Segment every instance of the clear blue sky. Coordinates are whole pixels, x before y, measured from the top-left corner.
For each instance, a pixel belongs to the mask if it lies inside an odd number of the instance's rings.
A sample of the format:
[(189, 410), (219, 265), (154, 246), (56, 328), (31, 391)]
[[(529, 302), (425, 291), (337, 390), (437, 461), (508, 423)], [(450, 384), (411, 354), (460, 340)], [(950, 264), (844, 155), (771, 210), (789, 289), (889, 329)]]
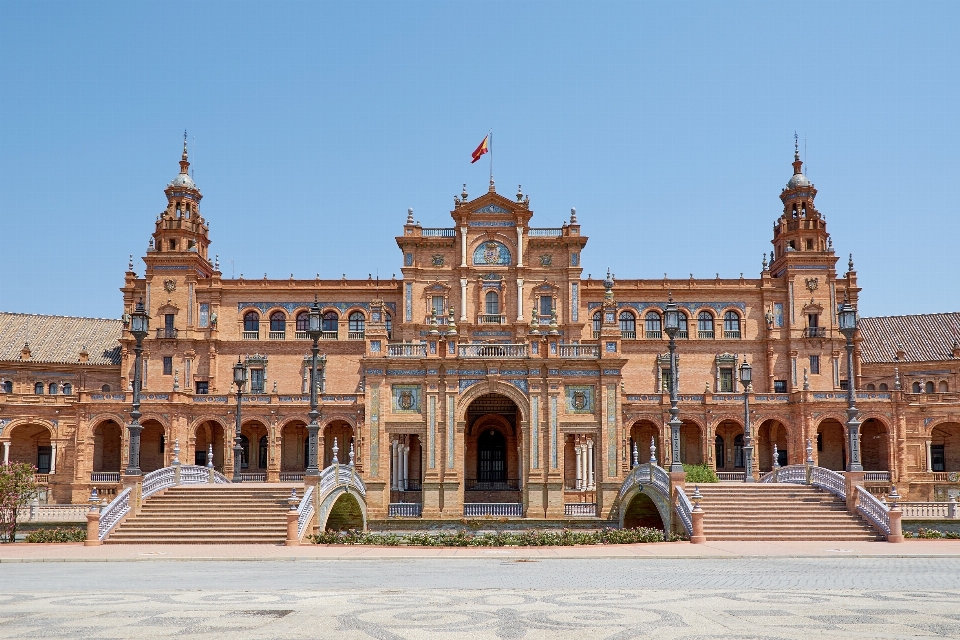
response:
[(224, 275), (355, 277), (400, 273), (401, 257), (394, 240), (410, 206), (424, 226), (449, 226), (451, 203), (465, 181), (472, 196), (487, 186), (487, 162), (469, 163), (470, 152), (493, 127), (497, 186), (508, 197), (522, 183), (540, 226), (558, 226), (575, 206), (588, 241), (583, 270), (597, 276), (609, 265), (619, 277), (757, 276), (781, 207), (778, 195), (790, 176), (795, 129), (843, 268), (852, 251), (862, 284), (861, 315), (882, 315), (960, 310), (957, 189), (960, 172), (960, 2), (352, 2), (232, 2), (0, 2), (0, 256), (0, 310), (117, 318), (128, 253), (139, 274), (154, 219), (166, 203), (161, 189), (177, 174), (183, 129), (189, 130), (193, 168)]

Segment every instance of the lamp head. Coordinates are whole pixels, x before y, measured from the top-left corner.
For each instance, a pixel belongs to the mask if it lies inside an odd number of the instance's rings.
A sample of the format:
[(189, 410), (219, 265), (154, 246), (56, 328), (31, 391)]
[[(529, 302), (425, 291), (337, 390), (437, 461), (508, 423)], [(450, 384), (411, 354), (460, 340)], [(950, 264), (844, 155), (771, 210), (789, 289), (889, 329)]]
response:
[(748, 363), (745, 357), (739, 369), (740, 379), (741, 383), (745, 386), (749, 385), (752, 380), (752, 367)]
[(672, 295), (670, 300), (665, 307), (664, 318), (664, 330), (670, 338), (673, 338), (679, 330), (679, 310), (677, 305), (672, 300)]
[(146, 336), (149, 330), (149, 318), (145, 310), (141, 297), (136, 304), (134, 312), (131, 316), (131, 331), (137, 340), (143, 340)]
[(247, 368), (238, 356), (238, 362), (233, 366), (234, 382), (239, 389), (242, 389), (246, 382), (247, 378)]
[(846, 300), (840, 306), (838, 310), (839, 327), (841, 332), (850, 339), (857, 330), (857, 313), (855, 307)]

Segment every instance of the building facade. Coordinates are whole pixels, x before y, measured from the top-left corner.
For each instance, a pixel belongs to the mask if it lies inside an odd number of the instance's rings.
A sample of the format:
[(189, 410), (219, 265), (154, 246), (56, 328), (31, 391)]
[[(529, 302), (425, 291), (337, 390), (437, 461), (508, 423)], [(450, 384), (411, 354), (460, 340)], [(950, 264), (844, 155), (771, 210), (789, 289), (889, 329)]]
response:
[[(669, 461), (676, 445), (683, 463), (710, 465), (726, 480), (744, 474), (744, 394), (737, 372), (744, 359), (753, 367), (749, 401), (755, 472), (803, 462), (808, 439), (817, 464), (840, 471), (849, 464), (846, 386), (854, 381), (861, 424), (859, 447), (868, 485), (883, 493), (893, 481), (909, 499), (943, 498), (960, 488), (960, 313), (859, 319), (852, 376), (846, 365), (846, 341), (838, 329), (837, 308), (845, 300), (856, 306), (860, 291), (852, 258), (837, 272), (838, 257), (797, 154), (772, 231), (773, 249), (756, 278), (660, 279), (583, 278), (580, 258), (588, 243), (574, 212), (560, 228), (536, 227), (529, 196), (504, 197), (491, 186), (477, 197), (457, 195), (446, 227), (422, 227), (409, 212), (397, 241), (403, 277), (385, 280), (224, 279), (209, 251), (211, 238), (184, 146), (180, 172), (165, 188), (166, 205), (156, 220), (142, 276), (128, 266), (117, 321), (0, 313), (0, 442), (5, 460), (35, 463), (51, 502), (84, 502), (93, 486), (109, 495), (120, 487), (120, 472), (127, 466), (134, 346), (128, 318), (141, 300), (152, 320), (143, 355), (141, 468), (146, 472), (172, 463), (175, 446), (182, 462), (203, 464), (212, 448), (214, 466), (232, 475), (236, 398), (231, 367), (242, 360), (250, 370), (242, 408), (242, 472), (246, 481), (301, 481), (306, 466), (310, 371), (307, 311), (316, 300), (322, 310), (319, 465), (352, 457), (365, 484), (369, 519), (414, 512), (431, 519), (455, 519), (483, 513), (470, 505), (505, 505), (495, 514), (554, 519), (586, 514), (613, 519), (618, 491), (635, 462)], [(668, 425), (670, 369), (663, 315), (668, 300), (678, 304), (682, 320), (677, 336), (680, 439), (672, 445)]]

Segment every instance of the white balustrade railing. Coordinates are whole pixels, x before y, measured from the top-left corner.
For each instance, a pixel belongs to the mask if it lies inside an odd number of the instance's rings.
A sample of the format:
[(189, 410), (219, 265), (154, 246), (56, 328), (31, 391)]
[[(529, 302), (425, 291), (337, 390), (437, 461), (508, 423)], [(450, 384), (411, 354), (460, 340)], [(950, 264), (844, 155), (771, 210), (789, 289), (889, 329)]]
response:
[(873, 525), (885, 535), (890, 535), (890, 530), (889, 507), (874, 496), (862, 486), (856, 486), (856, 510), (873, 523)]
[(566, 503), (564, 506), (564, 515), (568, 517), (596, 517), (597, 513), (597, 503)]
[(209, 470), (205, 467), (194, 465), (182, 465), (180, 475), (180, 484), (187, 484), (208, 483), (210, 474)]
[(279, 477), (279, 482), (302, 482), (304, 478), (305, 473), (301, 471), (302, 472), (280, 472)]
[(689, 499), (682, 488), (677, 487), (677, 502), (675, 510), (688, 535), (692, 535), (692, 515), (693, 506)]
[(89, 505), (84, 504), (50, 505), (35, 504), (18, 509), (17, 522), (86, 522), (86, 515), (89, 510)]
[(267, 474), (264, 472), (241, 472), (240, 474), (241, 482), (265, 482)]
[(320, 474), (320, 481), (318, 486), (319, 495), (323, 497), (338, 486), (349, 486), (353, 488), (365, 497), (366, 491), (365, 485), (362, 480), (355, 472), (355, 468), (351, 465), (336, 464), (326, 467)]
[(302, 538), (305, 530), (312, 518), (314, 511), (313, 497), (314, 487), (310, 485), (305, 492), (297, 508), (298, 520), (298, 540)]
[(943, 502), (915, 502), (899, 502), (898, 504), (902, 511), (902, 519), (956, 519), (958, 516), (957, 501)]
[(790, 465), (775, 469), (765, 474), (760, 478), (759, 482), (764, 483), (771, 483), (778, 482), (783, 483), (802, 484), (806, 484), (806, 471), (804, 465)]
[(846, 481), (843, 475), (835, 471), (817, 466), (813, 466), (811, 472), (811, 484), (815, 486), (823, 488), (840, 497), (846, 500)]
[(388, 506), (388, 517), (421, 517), (422, 513), (422, 503), (390, 503)]
[(100, 516), (98, 532), (98, 540), (104, 540), (110, 532), (130, 510), (130, 499), (132, 490), (129, 486), (121, 492), (116, 498), (101, 511)]
[(91, 472), (91, 483), (119, 483), (121, 474), (118, 472)]
[(464, 517), (522, 517), (523, 513), (523, 507), (522, 503), (466, 503), (464, 506)]
[(891, 472), (887, 471), (866, 471), (864, 474), (864, 482), (876, 482), (891, 483)]
[(600, 353), (599, 345), (584, 345), (574, 344), (572, 345), (559, 345), (559, 356), (570, 358), (595, 358), (599, 357)]
[(387, 352), (388, 356), (397, 357), (426, 357), (426, 351), (427, 345), (424, 343), (400, 343), (398, 344), (387, 344)]
[(458, 351), (459, 357), (466, 358), (523, 358), (527, 357), (527, 345), (523, 344), (469, 344), (458, 346)]
[(670, 495), (670, 479), (666, 470), (659, 466), (653, 465), (651, 472), (651, 484), (660, 492), (669, 499)]
[(143, 477), (142, 486), (142, 498), (144, 499), (164, 489), (175, 485), (175, 478), (176, 476), (174, 467), (165, 467), (148, 473)]
[(716, 474), (718, 478), (721, 482), (743, 482), (745, 476), (745, 472), (731, 472), (717, 471)]
[(456, 233), (455, 228), (422, 228), (421, 232), (423, 237), (455, 237)]

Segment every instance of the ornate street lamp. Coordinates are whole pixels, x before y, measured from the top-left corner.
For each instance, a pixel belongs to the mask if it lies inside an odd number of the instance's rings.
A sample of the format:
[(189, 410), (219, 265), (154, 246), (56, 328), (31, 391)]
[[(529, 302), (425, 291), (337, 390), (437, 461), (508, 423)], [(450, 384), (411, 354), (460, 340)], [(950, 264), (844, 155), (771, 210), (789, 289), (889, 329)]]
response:
[(311, 374), (309, 379), (310, 385), (310, 405), (311, 409), (309, 413), (310, 421), (308, 427), (308, 461), (305, 474), (309, 476), (319, 476), (318, 459), (318, 438), (319, 426), (317, 420), (319, 416), (317, 396), (317, 385), (318, 341), (322, 333), (321, 328), (321, 310), (315, 297), (315, 301), (310, 309), (308, 319), (308, 334), (312, 340)]
[(671, 430), (671, 451), (672, 457), (670, 467), (670, 472), (683, 472), (683, 467), (680, 457), (680, 436), (682, 423), (679, 418), (676, 349), (675, 337), (679, 329), (679, 311), (671, 296), (665, 309), (664, 330), (669, 338), (670, 370), (670, 410), (671, 417), (668, 424)]
[(848, 402), (847, 415), (848, 449), (850, 453), (846, 471), (855, 472), (862, 472), (859, 430), (861, 423), (858, 419), (858, 410), (855, 403), (856, 399), (854, 359), (853, 354), (854, 348), (853, 339), (857, 330), (857, 313), (855, 308), (845, 299), (838, 311), (839, 325), (840, 331), (846, 338), (848, 379), (847, 384), (847, 398)]
[(234, 459), (233, 482), (242, 482), (241, 471), (242, 446), (241, 443), (241, 416), (242, 394), (243, 388), (247, 380), (247, 368), (238, 355), (238, 361), (233, 367), (234, 380), (237, 390), (237, 397), (234, 452)]
[(745, 471), (744, 482), (754, 482), (752, 467), (753, 458), (752, 433), (749, 408), (748, 392), (752, 379), (752, 369), (745, 357), (739, 369), (740, 380), (743, 387), (744, 407), (744, 458)]
[(130, 329), (135, 339), (135, 360), (133, 386), (133, 399), (131, 415), (131, 422), (128, 426), (129, 436), (129, 457), (126, 475), (138, 476), (142, 474), (139, 463), (140, 459), (140, 438), (143, 427), (139, 424), (139, 419), (142, 415), (140, 411), (141, 375), (142, 367), (142, 343), (149, 331), (149, 317), (146, 312), (141, 298), (140, 298), (130, 319)]

